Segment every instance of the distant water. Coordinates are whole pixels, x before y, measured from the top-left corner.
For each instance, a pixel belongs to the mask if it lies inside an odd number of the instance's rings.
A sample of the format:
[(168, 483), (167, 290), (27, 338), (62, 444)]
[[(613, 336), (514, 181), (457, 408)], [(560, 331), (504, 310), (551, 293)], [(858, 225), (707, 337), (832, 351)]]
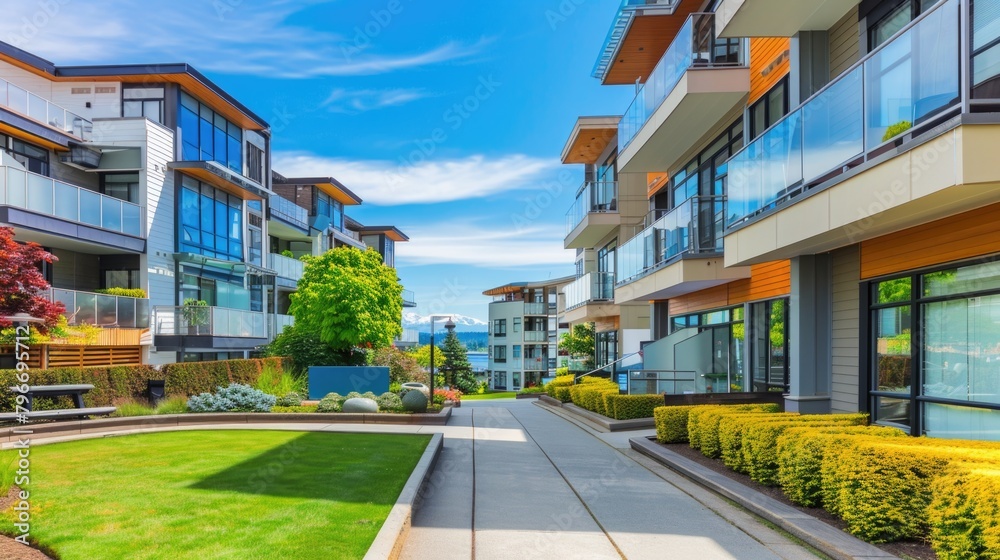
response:
[(488, 366), (488, 353), (484, 352), (467, 352), (468, 358), (474, 372), (485, 372)]

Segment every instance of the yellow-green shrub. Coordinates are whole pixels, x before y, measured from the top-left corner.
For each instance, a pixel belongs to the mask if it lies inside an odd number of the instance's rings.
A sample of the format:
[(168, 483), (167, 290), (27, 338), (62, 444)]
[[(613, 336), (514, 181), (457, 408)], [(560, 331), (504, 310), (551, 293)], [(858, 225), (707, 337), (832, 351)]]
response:
[[(738, 472), (745, 472), (742, 450), (743, 432), (751, 423), (775, 421), (798, 417), (796, 413), (773, 413), (739, 412), (720, 416), (717, 429), (718, 449), (717, 453), (727, 467)], [(711, 452), (713, 444), (709, 443), (707, 447)], [(703, 454), (706, 448), (703, 442)]]
[(607, 379), (599, 378), (582, 378), (580, 384), (573, 386), (570, 390), (571, 399), (574, 404), (588, 410), (604, 415), (605, 413), (604, 394), (619, 394), (619, 388), (617, 384)]
[(928, 510), (928, 520), (930, 527), (929, 539), (939, 558), (947, 560), (970, 559), (1000, 560), (1000, 467), (974, 464), (953, 465), (950, 473), (939, 477), (933, 482), (931, 491), (934, 496)]
[(562, 402), (570, 402), (569, 390), (573, 385), (573, 376), (560, 376), (546, 384), (544, 388), (548, 396), (559, 400)]
[(745, 405), (706, 405), (694, 407), (689, 413), (688, 426), (690, 443), (692, 447), (701, 449), (703, 454), (709, 457), (718, 457), (720, 452), (718, 433), (719, 423), (723, 417), (731, 414), (754, 413), (776, 413), (780, 410), (777, 404), (747, 404)]
[(877, 426), (857, 426), (845, 427), (835, 426), (833, 427), (789, 427), (780, 434), (776, 442), (777, 478), (784, 493), (792, 502), (809, 507), (817, 507), (823, 505), (821, 467), (824, 454), (828, 449), (833, 450), (838, 444), (846, 444), (848, 435), (868, 435), (878, 437), (909, 438), (907, 434), (899, 429)]
[(603, 395), (604, 401), (605, 415), (616, 420), (624, 420), (653, 417), (655, 409), (663, 405), (664, 400), (662, 395), (653, 394), (639, 395), (623, 395), (615, 393), (607, 392)]
[(742, 466), (752, 479), (763, 485), (774, 486), (778, 484), (777, 439), (786, 429), (805, 426), (818, 427), (854, 426), (865, 426), (868, 422), (868, 414), (826, 414), (824, 415), (806, 415), (784, 419), (780, 418), (773, 420), (746, 425), (742, 437)]
[(658, 442), (663, 443), (679, 443), (688, 441), (688, 419), (690, 411), (696, 406), (660, 406), (654, 409), (654, 420), (656, 428)]

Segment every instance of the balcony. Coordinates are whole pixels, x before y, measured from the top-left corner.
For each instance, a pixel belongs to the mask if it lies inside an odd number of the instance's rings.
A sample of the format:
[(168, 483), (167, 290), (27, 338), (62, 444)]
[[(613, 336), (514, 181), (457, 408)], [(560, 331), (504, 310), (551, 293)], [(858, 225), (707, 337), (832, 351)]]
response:
[(86, 141), (92, 140), (93, 123), (39, 96), (29, 92), (5, 80), (0, 79), (0, 105), (52, 128)]
[[(649, 69), (653, 67), (666, 46), (666, 42), (677, 32), (679, 15), (675, 17), (667, 17), (674, 15), (681, 4), (681, 0), (622, 0), (617, 13), (606, 38), (602, 50), (592, 73), (593, 77), (600, 79), (604, 85), (621, 85), (634, 83), (637, 76), (647, 75)], [(652, 37), (661, 39), (661, 43), (651, 42)]]
[(302, 261), (279, 254), (270, 253), (268, 257), (268, 264), (270, 269), (275, 271), (277, 276), (282, 279), (291, 281), (281, 283), (287, 287), (295, 287), (299, 279), (301, 279), (304, 272), (305, 265)]
[(798, 0), (792, 3), (785, 0), (723, 0), (716, 10), (718, 35), (722, 37), (792, 37), (800, 31), (826, 31), (832, 27), (853, 8), (858, 4), (858, 0)]
[(548, 368), (547, 359), (540, 357), (530, 357), (530, 356), (523, 359), (522, 369), (525, 371), (546, 371)]
[(295, 321), (295, 317), (291, 315), (279, 314), (274, 314), (275, 328), (275, 333), (280, 334), (286, 327), (294, 325)]
[(742, 265), (822, 252), (970, 210), (997, 199), (999, 174), (984, 146), (995, 145), (998, 133), (995, 119), (960, 114), (964, 102), (972, 107), (993, 101), (976, 99), (978, 91), (968, 92), (964, 84), (986, 83), (997, 74), (991, 66), (959, 64), (962, 35), (959, 16), (961, 0), (948, 0), (926, 12), (762, 134), (729, 160), (726, 265)]
[(548, 332), (543, 330), (537, 331), (527, 330), (523, 332), (523, 342), (533, 342), (542, 343), (547, 342), (548, 338)]
[(614, 290), (615, 284), (614, 273), (608, 272), (592, 272), (581, 277), (566, 286), (564, 290), (566, 306), (564, 321), (571, 323), (576, 323), (606, 317), (618, 316), (619, 312), (618, 306), (614, 304)]
[[(21, 226), (51, 237), (72, 238), (141, 252), (146, 244), (141, 240), (146, 237), (144, 209), (139, 205), (37, 174), (12, 167), (0, 166), (0, 206), (9, 206), (0, 213), (0, 221), (17, 227)], [(39, 241), (48, 244), (48, 239)], [(35, 215), (19, 211), (26, 210)]]
[(268, 204), (269, 218), (281, 220), (287, 224), (293, 226), (302, 231), (294, 232), (299, 236), (309, 231), (309, 214), (308, 210), (278, 195), (270, 195)]
[(149, 328), (149, 300), (144, 298), (136, 298), (54, 288), (48, 290), (48, 297), (50, 301), (63, 303), (66, 309), (65, 315), (70, 326), (87, 324), (101, 327), (116, 328)]
[(413, 346), (419, 344), (419, 331), (415, 329), (404, 329), (401, 335), (395, 341), (397, 346)]
[(402, 292), (402, 300), (404, 308), (409, 308), (416, 307), (415, 299), (415, 295), (413, 291), (404, 289)]
[(670, 168), (695, 144), (712, 130), (720, 120), (743, 103), (749, 93), (750, 77), (746, 63), (745, 40), (715, 39), (714, 23), (715, 15), (710, 13), (696, 13), (689, 17), (664, 55), (641, 87), (619, 124), (619, 172), (655, 172)]
[(548, 315), (548, 307), (545, 303), (535, 302), (525, 302), (524, 307), (523, 315)]
[(196, 349), (218, 350), (231, 349), (252, 349), (267, 342), (267, 321), (265, 313), (217, 307), (171, 306), (155, 306), (153, 312), (154, 345), (159, 349), (191, 350)]
[(564, 248), (587, 248), (592, 247), (614, 230), (620, 226), (621, 220), (618, 208), (618, 182), (591, 182), (587, 181), (580, 189), (573, 205), (567, 213), (567, 235), (564, 241)]
[[(663, 299), (710, 287), (748, 276), (748, 272), (742, 269), (725, 270), (715, 258), (722, 256), (722, 244), (724, 197), (696, 197), (688, 199), (659, 218), (619, 248), (617, 254), (617, 285), (614, 295), (617, 304), (643, 299)], [(687, 262), (691, 257), (699, 257), (697, 264)]]

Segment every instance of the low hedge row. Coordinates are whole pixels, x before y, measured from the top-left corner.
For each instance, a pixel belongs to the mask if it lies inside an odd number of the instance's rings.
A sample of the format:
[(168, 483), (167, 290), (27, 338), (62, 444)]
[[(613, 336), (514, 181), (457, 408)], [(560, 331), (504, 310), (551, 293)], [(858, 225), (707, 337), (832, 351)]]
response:
[(563, 402), (571, 402), (570, 390), (574, 385), (574, 377), (571, 375), (559, 376), (545, 385), (544, 388), (547, 395)]
[(627, 420), (654, 417), (655, 410), (659, 407), (663, 407), (664, 400), (662, 395), (655, 394), (633, 395), (620, 395), (616, 387), (613, 393), (608, 392), (603, 395), (604, 402), (605, 416), (618, 420)]
[(581, 383), (573, 386), (570, 390), (570, 394), (573, 404), (590, 411), (606, 416), (610, 416), (606, 407), (605, 396), (615, 396), (620, 394), (620, 390), (618, 384), (603, 378), (593, 378), (587, 377), (581, 379)]
[(711, 406), (659, 407), (655, 412), (658, 441), (675, 443), (685, 441), (684, 425), (689, 443), (707, 455), (719, 457), (733, 469), (746, 473), (763, 485), (779, 485), (792, 502), (811, 507), (820, 506), (845, 521), (849, 532), (870, 542), (878, 543), (906, 539), (929, 539), (939, 558), (956, 559), (986, 558), (1000, 560), (1000, 443), (996, 442), (911, 438), (898, 429), (868, 426), (866, 414), (817, 415), (775, 414), (753, 405)]
[[(91, 384), (95, 387), (83, 397), (87, 407), (112, 405), (127, 399), (141, 400), (146, 398), (148, 380), (165, 380), (167, 396), (187, 396), (214, 391), (217, 387), (237, 383), (253, 385), (266, 365), (283, 368), (285, 358), (265, 358), (259, 359), (175, 363), (165, 365), (159, 370), (147, 365), (56, 368), (30, 370), (30, 385)], [(17, 385), (16, 369), (0, 370), (0, 412), (10, 412), (15, 410), (15, 394), (6, 388)], [(72, 407), (67, 398), (57, 400), (43, 399), (36, 401), (36, 409)]]

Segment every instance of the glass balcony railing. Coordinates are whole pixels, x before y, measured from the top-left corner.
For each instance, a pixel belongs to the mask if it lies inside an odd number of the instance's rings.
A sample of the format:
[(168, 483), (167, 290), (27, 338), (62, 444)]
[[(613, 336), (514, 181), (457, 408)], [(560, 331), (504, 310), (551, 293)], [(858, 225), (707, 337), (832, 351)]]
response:
[(402, 292), (403, 305), (407, 307), (416, 307), (415, 299), (415, 295), (413, 291), (404, 289)]
[(637, 10), (651, 8), (663, 8), (667, 10), (667, 14), (671, 13), (679, 4), (681, 0), (621, 0), (619, 9), (604, 42), (601, 54), (595, 64), (592, 74), (595, 78), (602, 79), (610, 67)]
[(153, 310), (154, 335), (173, 336), (208, 336), (242, 338), (259, 338), (263, 339), (267, 337), (267, 325), (265, 313), (217, 307), (175, 306), (156, 306)]
[(269, 268), (277, 273), (278, 276), (296, 281), (300, 280), (304, 272), (305, 263), (297, 259), (274, 253), (269, 253)]
[(821, 182), (867, 154), (878, 150), (895, 135), (920, 124), (960, 103), (960, 48), (959, 0), (950, 0), (936, 6), (891, 40), (881, 46), (758, 137), (729, 160), (727, 227), (735, 225), (798, 194), (808, 185)]
[(92, 140), (93, 123), (39, 96), (0, 78), (0, 104), (14, 111), (46, 125), (85, 140)]
[(275, 316), (276, 332), (280, 334), (284, 329), (285, 327), (294, 325), (295, 319), (293, 315), (276, 314)]
[(0, 166), (0, 204), (13, 206), (46, 215), (84, 224), (123, 234), (145, 238), (144, 209), (138, 205), (80, 187), (61, 182), (45, 176), (6, 166)]
[(617, 182), (586, 182), (579, 191), (573, 205), (567, 214), (567, 234), (573, 231), (584, 219), (590, 213), (617, 213), (618, 186)]
[(545, 303), (535, 302), (526, 302), (524, 305), (524, 315), (548, 315), (548, 308)]
[(149, 328), (149, 299), (118, 296), (54, 288), (49, 289), (49, 301), (63, 303), (68, 324), (72, 326), (86, 324), (104, 327), (131, 328)]
[(271, 214), (276, 217), (282, 220), (300, 227), (303, 229), (308, 229), (309, 217), (309, 213), (307, 209), (303, 208), (288, 200), (278, 195), (270, 195), (268, 204)]
[(680, 255), (687, 254), (720, 253), (723, 249), (723, 227), (724, 197), (692, 197), (664, 215), (620, 247), (617, 252), (617, 285), (633, 281), (670, 262)]
[(532, 331), (528, 330), (523, 332), (523, 340), (526, 342), (546, 342), (548, 337), (547, 331)]
[(638, 91), (633, 101), (619, 123), (619, 150), (623, 150), (631, 141), (650, 117), (673, 90), (687, 71), (692, 68), (740, 67), (745, 65), (744, 41), (733, 39), (716, 39), (714, 13), (695, 13), (690, 15), (661, 59)]
[(614, 288), (615, 282), (614, 273), (608, 272), (592, 272), (581, 277), (566, 286), (565, 291), (565, 301), (566, 309), (570, 310), (595, 301), (609, 301), (614, 299)]
[(522, 367), (526, 371), (541, 371), (547, 369), (547, 359), (540, 357), (524, 357)]
[(398, 338), (397, 341), (402, 343), (415, 344), (419, 344), (419, 331), (415, 329), (404, 329), (402, 333)]

